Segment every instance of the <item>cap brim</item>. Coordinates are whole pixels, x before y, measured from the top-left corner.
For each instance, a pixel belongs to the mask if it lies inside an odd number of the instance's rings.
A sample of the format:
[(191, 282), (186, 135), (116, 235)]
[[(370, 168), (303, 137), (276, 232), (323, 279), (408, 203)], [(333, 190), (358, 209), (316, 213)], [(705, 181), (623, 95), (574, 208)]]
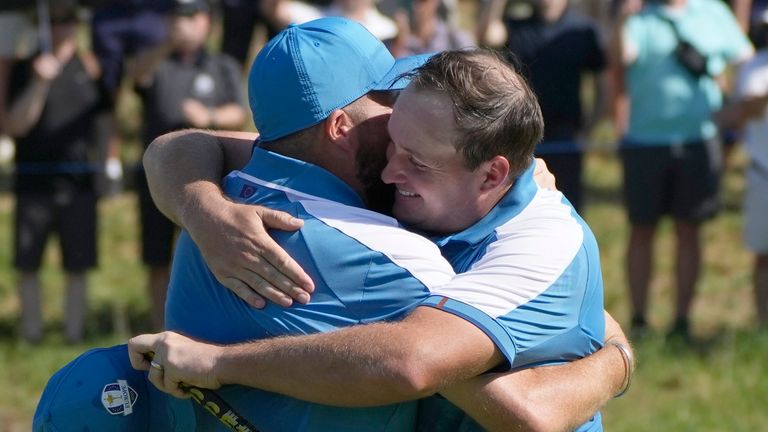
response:
[[(177, 399), (155, 388), (148, 380), (145, 372), (135, 370), (131, 365), (126, 344), (109, 348), (96, 348), (83, 353), (56, 372), (49, 380), (44, 389), (33, 418), (32, 430), (37, 432), (50, 431), (60, 432), (90, 430), (166, 432), (183, 432), (196, 429), (196, 418), (191, 399)], [(107, 389), (114, 385), (118, 385), (120, 390), (132, 395), (130, 403), (124, 404), (119, 396), (113, 404), (114, 388)]]
[(411, 56), (398, 59), (390, 70), (378, 84), (374, 86), (371, 90), (375, 91), (394, 90), (403, 90), (410, 82), (410, 78), (403, 75), (418, 68), (427, 62), (435, 53), (424, 54)]

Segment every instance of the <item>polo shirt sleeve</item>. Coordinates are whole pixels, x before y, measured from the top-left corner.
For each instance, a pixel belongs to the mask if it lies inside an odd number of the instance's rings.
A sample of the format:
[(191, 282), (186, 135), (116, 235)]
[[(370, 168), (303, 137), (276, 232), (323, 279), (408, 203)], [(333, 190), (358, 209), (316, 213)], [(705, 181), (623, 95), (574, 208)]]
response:
[[(483, 256), (473, 264), (467, 272), (459, 274), (446, 285), (437, 288), (421, 305), (436, 308), (459, 316), (480, 328), (497, 346), (512, 366), (521, 345), (529, 345), (524, 339), (541, 337), (544, 333), (551, 334), (555, 330), (547, 330), (547, 317), (551, 314), (569, 314), (574, 317), (573, 311), (581, 305), (582, 293), (584, 287), (570, 279), (569, 269), (573, 270), (572, 264), (582, 248), (584, 233), (581, 226), (574, 220), (553, 226), (545, 217), (531, 217), (521, 223), (507, 224), (496, 229), (497, 240), (488, 246)], [(539, 298), (548, 290), (556, 290), (549, 305), (524, 307), (533, 300)], [(561, 307), (575, 307), (564, 312)]]
[(718, 30), (716, 33), (722, 37), (721, 53), (727, 63), (731, 63), (748, 58), (754, 51), (752, 45), (746, 35), (741, 29), (736, 19), (730, 9), (723, 2), (714, 2), (713, 8), (715, 11), (712, 18), (713, 25), (717, 26)]

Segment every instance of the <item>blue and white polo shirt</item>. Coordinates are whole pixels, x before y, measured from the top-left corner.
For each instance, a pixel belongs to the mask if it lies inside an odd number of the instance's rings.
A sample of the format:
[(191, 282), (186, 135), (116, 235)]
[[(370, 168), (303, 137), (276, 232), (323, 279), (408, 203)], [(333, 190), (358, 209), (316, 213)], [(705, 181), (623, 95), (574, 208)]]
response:
[[(297, 232), (271, 232), (276, 241), (289, 252), (312, 278), (316, 287), (310, 306), (297, 304), (289, 308), (270, 305), (260, 310), (252, 308), (219, 283), (206, 265), (197, 247), (187, 233), (182, 233), (176, 248), (166, 308), (166, 325), (168, 329), (217, 343), (231, 343), (282, 335), (324, 332), (355, 324), (400, 318), (428, 295), (431, 288), (448, 283), (455, 274), (432, 241), (402, 229), (395, 220), (364, 209), (362, 201), (350, 187), (325, 170), (313, 165), (256, 148), (248, 165), (241, 171), (235, 171), (225, 179), (224, 190), (229, 197), (239, 202), (257, 204), (284, 211), (304, 220), (304, 226)], [(221, 389), (221, 395), (258, 428), (265, 431), (405, 431), (414, 429), (415, 402), (372, 408), (340, 408), (314, 404), (267, 392), (236, 386)], [(203, 413), (197, 416), (200, 430), (221, 430), (213, 418)]]
[[(598, 246), (593, 233), (560, 192), (538, 188), (533, 179), (533, 164), (518, 179), (501, 201), (485, 217), (469, 228), (458, 233), (434, 239), (457, 273), (450, 283), (436, 288), (422, 305), (434, 307), (460, 316), (476, 325), (492, 339), (505, 356), (511, 369), (566, 362), (584, 357), (600, 348), (604, 338), (604, 314), (603, 287)], [(599, 414), (578, 430), (601, 430)]]

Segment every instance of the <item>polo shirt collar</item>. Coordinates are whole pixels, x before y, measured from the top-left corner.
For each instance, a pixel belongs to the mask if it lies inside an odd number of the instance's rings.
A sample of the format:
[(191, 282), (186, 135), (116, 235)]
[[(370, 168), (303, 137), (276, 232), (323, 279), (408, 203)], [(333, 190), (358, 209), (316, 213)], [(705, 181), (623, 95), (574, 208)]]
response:
[(365, 208), (363, 200), (350, 186), (328, 171), (316, 165), (276, 153), (254, 146), (251, 159), (241, 171), (262, 180), (320, 198), (329, 200), (354, 207)]
[(496, 228), (518, 215), (523, 209), (527, 207), (537, 193), (538, 187), (533, 178), (533, 174), (536, 162), (532, 160), (529, 166), (518, 178), (507, 192), (488, 214), (467, 229), (453, 234), (432, 238), (440, 248), (456, 242), (461, 242), (471, 245), (481, 242), (494, 232)]

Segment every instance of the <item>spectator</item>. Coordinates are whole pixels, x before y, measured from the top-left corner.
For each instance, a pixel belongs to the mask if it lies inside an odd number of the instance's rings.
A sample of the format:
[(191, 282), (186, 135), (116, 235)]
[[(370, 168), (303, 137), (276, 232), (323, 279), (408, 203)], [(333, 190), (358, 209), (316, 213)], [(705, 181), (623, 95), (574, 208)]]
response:
[(379, 0), (308, 0), (304, 1), (292, 0), (265, 0), (265, 14), (272, 17), (278, 28), (284, 27), (290, 24), (299, 24), (325, 16), (339, 16), (348, 18), (359, 22), (380, 40), (385, 41), (392, 41), (398, 34), (398, 28), (395, 22), (389, 17), (381, 13), (376, 5)]
[[(136, 85), (144, 106), (143, 125), (143, 141), (147, 146), (155, 137), (174, 130), (188, 127), (237, 129), (241, 127), (246, 117), (242, 99), (241, 75), (239, 65), (228, 56), (212, 54), (205, 49), (211, 22), (209, 6), (205, 0), (176, 0), (170, 13), (169, 38), (151, 50), (141, 54), (137, 59)], [(175, 225), (158, 211), (151, 199), (142, 169), (138, 174), (137, 185), (140, 201), (142, 233), (142, 257), (145, 264), (149, 266), (148, 287), (152, 299), (153, 321), (155, 328), (162, 328), (164, 307)]]
[(221, 52), (233, 58), (239, 62), (242, 68), (246, 63), (250, 48), (255, 26), (261, 25), (265, 27), (268, 39), (275, 35), (280, 28), (274, 17), (270, 11), (274, 10), (273, 6), (278, 2), (275, 0), (221, 0), (222, 14), (222, 27)]
[(86, 310), (86, 270), (96, 265), (96, 195), (94, 187), (94, 168), (89, 157), (98, 146), (98, 119), (105, 111), (107, 98), (100, 90), (98, 65), (91, 53), (78, 49), (76, 39), (78, 16), (72, 2), (59, 2), (51, 9), (51, 52), (38, 53), (33, 59), (20, 61), (13, 65), (10, 82), (7, 130), (17, 141), (15, 186), (16, 200), (15, 229), (15, 265), (21, 272), (19, 287), (21, 302), (21, 334), (30, 343), (39, 342), (42, 336), (39, 269), (47, 240), (53, 232), (59, 234), (63, 263), (67, 278), (65, 334), (68, 342), (74, 343), (82, 340)]
[(466, 33), (447, 22), (440, 14), (442, 0), (413, 0), (409, 14), (401, 10), (396, 12), (395, 16), (399, 29), (398, 36), (389, 47), (393, 54), (397, 58), (413, 55), (429, 53), (455, 49), (467, 48), (475, 45), (474, 40)]
[[(702, 222), (714, 216), (717, 212), (720, 163), (718, 132), (711, 115), (722, 104), (722, 93), (716, 81), (728, 64), (748, 58), (754, 51), (727, 6), (718, 0), (668, 0), (664, 1), (647, 1), (639, 13), (628, 17), (623, 27), (623, 45), (620, 49), (629, 104), (629, 116), (621, 146), (626, 201), (631, 227), (627, 256), (628, 274), (632, 305), (632, 324), (634, 331), (646, 328), (645, 311), (653, 261), (652, 251), (658, 220), (663, 214), (670, 214), (674, 220), (674, 229), (677, 242), (676, 271), (677, 299), (672, 333), (689, 338), (689, 314), (701, 261), (700, 227)], [(696, 49), (685, 50), (683, 40)], [(681, 48), (687, 52), (687, 57), (679, 55)], [(624, 119), (616, 119), (619, 125), (626, 124)]]
[(329, 16), (342, 16), (359, 22), (381, 41), (389, 41), (395, 38), (398, 33), (398, 28), (394, 21), (390, 18), (382, 14), (376, 7), (376, 0), (334, 0), (329, 7), (324, 10), (324, 15)]
[(137, 53), (148, 49), (166, 38), (167, 32), (165, 13), (169, 6), (170, 0), (86, 0), (82, 3), (94, 5), (91, 23), (91, 43), (102, 70), (101, 83), (110, 96), (113, 106), (110, 121), (110, 137), (100, 157), (105, 160), (105, 184), (98, 186), (105, 191), (111, 188), (113, 192), (119, 186), (123, 176), (123, 169), (119, 158), (121, 142), (114, 111), (126, 65)]
[[(531, 8), (511, 7), (520, 0), (493, 0), (486, 3), (485, 7), (491, 9), (491, 20), (503, 19), (506, 28), (507, 38), (506, 46), (523, 67), (523, 71), (537, 93), (546, 124), (544, 140), (537, 146), (536, 155), (543, 158), (558, 180), (558, 187), (578, 211), (582, 208), (583, 142), (604, 114), (607, 96), (606, 52), (601, 42), (597, 24), (590, 18), (569, 6), (569, 0), (536, 0)], [(581, 107), (587, 104), (581, 93), (584, 74), (591, 74), (594, 89), (592, 101), (586, 116)]]

